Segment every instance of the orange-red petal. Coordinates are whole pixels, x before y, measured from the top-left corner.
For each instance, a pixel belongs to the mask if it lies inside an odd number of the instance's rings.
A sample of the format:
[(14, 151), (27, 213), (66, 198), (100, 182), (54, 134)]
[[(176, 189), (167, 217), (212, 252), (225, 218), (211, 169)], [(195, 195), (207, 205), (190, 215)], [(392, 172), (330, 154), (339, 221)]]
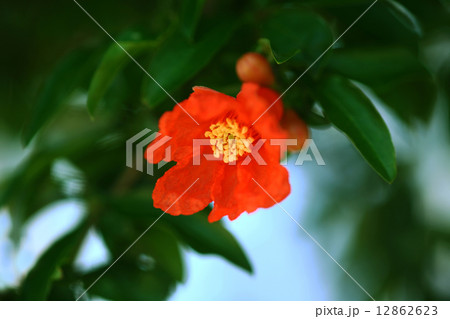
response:
[(214, 207), (208, 218), (210, 222), (216, 221), (225, 216), (229, 216), (230, 220), (236, 219), (239, 215), (245, 211), (249, 213), (254, 211), (259, 208), (267, 208), (272, 206), (286, 198), (290, 192), (289, 178), (287, 170), (276, 161), (272, 161), (266, 158), (268, 165), (259, 165), (254, 159), (247, 165), (240, 164), (236, 166), (226, 165), (223, 171), (223, 175), (222, 180), (217, 180), (214, 184), (212, 191), (212, 198), (214, 202)]
[(280, 95), (276, 92), (268, 88), (262, 87), (257, 84), (253, 83), (243, 83), (240, 91), (236, 98), (238, 102), (243, 103), (245, 111), (248, 115), (248, 120), (252, 122), (252, 123), (259, 118), (265, 111), (265, 115), (271, 116), (276, 118), (274, 119), (280, 120), (282, 116), (283, 112), (283, 105), (281, 99), (278, 99)]
[(216, 118), (221, 117), (228, 112), (238, 108), (238, 104), (235, 98), (208, 88), (198, 86), (193, 88), (194, 91), (187, 100), (186, 111), (200, 123), (205, 122), (209, 123)]
[(189, 215), (198, 212), (206, 207), (212, 201), (211, 196), (211, 191), (215, 176), (220, 170), (218, 167), (218, 162), (212, 161), (202, 161), (201, 165), (193, 165), (191, 159), (179, 163), (167, 171), (157, 182), (152, 196), (155, 207), (160, 209), (171, 215)]

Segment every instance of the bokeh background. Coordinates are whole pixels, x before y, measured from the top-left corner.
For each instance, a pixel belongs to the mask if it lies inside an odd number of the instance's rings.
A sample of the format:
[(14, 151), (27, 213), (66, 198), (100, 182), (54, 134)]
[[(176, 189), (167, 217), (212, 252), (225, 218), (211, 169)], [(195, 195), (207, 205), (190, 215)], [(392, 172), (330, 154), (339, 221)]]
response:
[[(314, 161), (295, 166), (296, 153), (290, 155), (288, 163), (292, 193), (281, 205), (377, 300), (449, 300), (450, 296), (450, 30), (449, 3), (445, 0), (379, 0), (367, 13), (283, 98), (286, 107), (293, 108), (307, 123), (326, 165), (318, 166)], [(151, 194), (155, 181), (170, 165), (164, 166), (152, 177), (125, 166), (125, 141), (146, 127), (156, 131), (158, 118), (174, 104), (73, 1), (4, 2), (0, 20), (2, 37), (0, 89), (0, 299), (4, 300), (75, 300), (162, 212), (152, 207)], [(231, 221), (208, 224), (207, 211), (191, 216), (165, 216), (84, 295), (81, 300), (366, 300), (370, 299), (277, 205)], [(125, 48), (179, 101), (187, 98), (193, 85), (203, 85), (234, 96), (239, 90), (240, 82), (235, 73), (235, 62), (244, 52), (257, 51), (271, 59), (280, 92), (287, 88), (373, 1), (358, 0), (250, 1), (78, 1)], [(323, 75), (331, 72), (348, 78), (372, 102), (388, 126), (396, 150), (397, 178), (389, 185), (368, 164), (347, 137), (328, 120), (314, 94)]]

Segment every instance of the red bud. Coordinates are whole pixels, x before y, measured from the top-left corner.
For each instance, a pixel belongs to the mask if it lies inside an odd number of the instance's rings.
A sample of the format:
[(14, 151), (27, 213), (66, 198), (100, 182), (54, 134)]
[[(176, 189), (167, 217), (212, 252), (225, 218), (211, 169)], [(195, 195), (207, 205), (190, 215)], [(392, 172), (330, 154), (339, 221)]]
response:
[(271, 86), (274, 82), (274, 76), (270, 65), (266, 58), (259, 54), (254, 52), (250, 52), (245, 54), (237, 61), (236, 66), (236, 71), (239, 78), (242, 82), (251, 82), (260, 84), (266, 86)]

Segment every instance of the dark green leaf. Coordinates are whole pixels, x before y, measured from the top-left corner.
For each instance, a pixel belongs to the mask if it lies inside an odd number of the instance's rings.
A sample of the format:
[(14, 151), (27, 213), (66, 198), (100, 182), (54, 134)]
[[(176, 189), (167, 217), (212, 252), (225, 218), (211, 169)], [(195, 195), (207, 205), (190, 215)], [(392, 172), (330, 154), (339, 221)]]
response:
[[(42, 141), (16, 168), (10, 175), (5, 178), (0, 185), (0, 207), (7, 205), (13, 222), (10, 236), (13, 241), (18, 241), (21, 235), (21, 228), (28, 218), (45, 206), (53, 201), (66, 197), (61, 190), (62, 185), (57, 182), (50, 173), (52, 165), (57, 158), (71, 157), (70, 160), (87, 156), (86, 151), (94, 148), (95, 144), (97, 154), (101, 146), (97, 143), (100, 138), (105, 136), (103, 129), (89, 129), (78, 134)], [(83, 183), (84, 176), (78, 181)]]
[[(205, 254), (211, 253), (220, 255), (240, 267), (251, 273), (253, 271), (250, 263), (241, 247), (233, 235), (226, 230), (221, 223), (217, 222), (213, 223), (209, 223), (207, 219), (207, 214), (204, 212), (188, 216), (171, 216), (169, 217), (171, 224), (175, 226), (177, 231), (186, 243), (198, 252)], [(205, 211), (209, 212), (210, 208)]]
[(369, 164), (387, 181), (391, 182), (395, 179), (396, 173), (396, 165), (395, 152), (389, 131), (385, 123), (369, 99), (365, 96), (363, 92), (356, 87), (347, 79), (337, 75), (334, 75), (323, 78), (319, 83), (316, 92), (317, 97), (327, 116), (335, 126), (346, 134)]
[[(241, 247), (232, 234), (227, 231), (220, 222), (209, 223), (207, 219), (207, 213), (212, 209), (208, 208), (204, 211), (190, 216), (173, 216), (166, 214), (157, 222), (160, 223), (168, 222), (187, 244), (200, 253), (211, 254), (216, 254), (221, 256), (240, 267), (250, 272), (252, 271), (250, 263)], [(161, 215), (163, 211), (154, 208), (149, 189), (148, 194), (139, 194), (124, 196), (120, 198), (114, 198), (110, 199), (111, 208), (119, 211), (127, 216), (132, 216), (137, 219), (148, 219), (148, 225)], [(123, 226), (120, 231), (124, 231), (128, 227)]]
[(10, 289), (4, 289), (0, 290), (0, 301), (20, 301), (20, 297), (15, 289)]
[[(446, 95), (448, 101), (450, 101), (450, 85), (447, 84), (450, 83), (450, 55), (449, 55), (442, 64), (442, 65), (437, 75), (439, 84), (443, 87), (443, 90)], [(450, 105), (447, 105), (447, 108), (450, 108)], [(449, 117), (450, 116), (450, 112), (448, 112)]]
[(357, 5), (364, 4), (370, 5), (374, 0), (342, 0), (338, 1), (334, 0), (301, 0), (300, 3), (306, 5), (310, 5), (320, 7), (348, 7), (353, 5)]
[(173, 232), (168, 228), (164, 227), (160, 224), (152, 227), (149, 231), (133, 249), (137, 251), (148, 255), (155, 260), (156, 263), (169, 275), (174, 279), (179, 282), (183, 280), (183, 267), (181, 254), (177, 239)]
[(310, 61), (318, 58), (333, 41), (333, 35), (328, 25), (320, 16), (313, 12), (300, 9), (284, 9), (278, 11), (267, 19), (263, 25), (262, 35), (270, 41), (273, 55), (277, 63), (283, 63), (299, 53), (301, 57)]
[(44, 125), (63, 107), (65, 102), (74, 89), (81, 85), (83, 81), (87, 80), (93, 71), (97, 57), (91, 51), (83, 50), (72, 52), (67, 56), (58, 64), (53, 72), (46, 81), (42, 91), (39, 96), (35, 104), (32, 108), (29, 115), (29, 120), (24, 128), (22, 136), (24, 144), (27, 145), (38, 131)]
[[(98, 280), (88, 292), (88, 296), (96, 295), (110, 300), (127, 301), (165, 300), (169, 295), (175, 286), (175, 281), (168, 276), (161, 270), (148, 270), (139, 268), (136, 262), (129, 259), (128, 260), (126, 254), (115, 266), (110, 268), (107, 273)], [(84, 281), (87, 286), (91, 285), (106, 269), (106, 267), (84, 276)]]
[(343, 49), (335, 50), (334, 54), (330, 56), (328, 68), (332, 70), (371, 87), (378, 96), (404, 120), (409, 122), (413, 117), (425, 120), (428, 119), (433, 107), (436, 95), (436, 88), (431, 76), (425, 67), (419, 62), (415, 56), (405, 49), (395, 48), (378, 48), (376, 49)]
[(329, 120), (321, 115), (317, 114), (312, 111), (307, 112), (303, 113), (305, 114), (301, 114), (301, 118), (311, 127), (320, 128), (328, 128), (331, 124)]
[(406, 27), (421, 37), (422, 33), (421, 27), (415, 16), (405, 7), (400, 3), (394, 0), (387, 0), (384, 2), (393, 15)]
[[(344, 43), (346, 47), (353, 47), (372, 46), (376, 45), (383, 46), (399, 46), (407, 48), (413, 52), (418, 52), (419, 40), (419, 35), (399, 18), (397, 13), (392, 10), (391, 6), (385, 4), (385, 1), (379, 0), (359, 19), (357, 23), (341, 40), (341, 44)], [(344, 7), (339, 9), (337, 14), (338, 20), (338, 33), (340, 34), (354, 22), (374, 1), (354, 7)], [(335, 12), (330, 10), (330, 14), (335, 15)]]
[[(211, 59), (217, 52), (229, 39), (235, 28), (236, 24), (228, 22), (218, 24), (210, 29), (193, 44), (189, 43), (183, 35), (177, 32), (166, 41), (157, 52), (150, 63), (149, 72), (154, 78), (167, 92), (171, 92), (180, 86), (208, 64)], [(152, 80), (149, 78), (144, 86), (143, 96), (144, 102), (153, 108), (163, 101), (169, 96)]]
[(87, 107), (91, 115), (93, 116), (103, 96), (114, 79), (117, 74), (129, 63), (133, 60), (127, 55), (126, 51), (134, 58), (135, 58), (149, 50), (155, 46), (155, 42), (149, 41), (119, 41), (120, 47), (114, 42), (109, 48), (105, 54), (91, 81), (88, 93)]
[(40, 186), (36, 185), (40, 182), (40, 176), (47, 171), (54, 160), (59, 157), (70, 156), (74, 154), (80, 155), (83, 150), (92, 148), (96, 143), (104, 131), (101, 129), (93, 129), (68, 137), (61, 138), (60, 140), (53, 140), (41, 143), (15, 170), (0, 186), (0, 207), (6, 204), (15, 195), (19, 196), (22, 191), (31, 193), (36, 188)]
[(45, 252), (39, 259), (36, 264), (27, 275), (21, 286), (21, 292), (22, 300), (45, 300), (50, 288), (51, 282), (57, 278), (55, 275), (58, 271), (58, 267), (69, 261), (74, 255), (81, 242), (85, 232), (85, 223), (83, 222), (69, 233), (57, 241), (49, 248)]
[(198, 22), (202, 12), (205, 0), (186, 0), (182, 2), (181, 21), (182, 27), (182, 31), (190, 41), (193, 39)]
[(396, 79), (405, 75), (419, 73), (423, 72), (424, 68), (413, 54), (406, 50), (401, 48), (371, 48), (369, 49), (337, 49), (329, 59), (329, 63), (328, 67), (335, 71), (342, 73), (356, 80), (372, 86), (378, 86), (392, 79)]
[[(169, 228), (164, 226), (165, 223), (159, 220), (130, 250), (127, 255), (137, 259), (143, 256), (150, 258), (155, 262), (157, 266), (178, 282), (183, 280), (183, 264), (177, 238)], [(118, 214), (110, 210), (100, 221), (98, 226), (108, 247), (115, 257), (123, 253), (129, 246), (133, 242), (156, 220), (152, 214), (147, 214), (145, 222), (141, 220), (136, 220), (133, 215), (126, 218), (122, 214)]]

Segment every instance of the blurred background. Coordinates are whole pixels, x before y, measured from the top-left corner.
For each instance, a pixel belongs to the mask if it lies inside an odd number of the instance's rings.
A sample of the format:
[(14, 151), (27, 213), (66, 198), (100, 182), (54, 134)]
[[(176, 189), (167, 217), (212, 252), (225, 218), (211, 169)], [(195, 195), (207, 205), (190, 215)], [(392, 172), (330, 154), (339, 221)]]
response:
[[(285, 107), (294, 109), (307, 123), (326, 165), (320, 167), (313, 161), (295, 166), (296, 154), (289, 155), (288, 165), (292, 194), (280, 204), (377, 300), (450, 300), (450, 34), (449, 3), (445, 0), (379, 0), (358, 23), (283, 97)], [(173, 101), (100, 29), (74, 1), (4, 2), (0, 20), (4, 49), (0, 52), (2, 67), (0, 79), (0, 300), (76, 300), (139, 235), (163, 213), (152, 206), (151, 195), (155, 182), (171, 165), (158, 169), (153, 177), (125, 166), (125, 141), (143, 129), (157, 130), (158, 117), (173, 106)], [(209, 210), (190, 216), (163, 216), (80, 300), (370, 300), (367, 295), (277, 206), (235, 219), (209, 224), (206, 217)], [(247, 51), (259, 51), (271, 60), (277, 80), (276, 88), (283, 92), (373, 1), (358, 0), (250, 1), (79, 1), (80, 5), (180, 102), (188, 96), (193, 85), (203, 85), (234, 96), (242, 85), (234, 72), (236, 60)], [(318, 101), (323, 78), (330, 73), (343, 78), (368, 97), (388, 126), (396, 151), (397, 177), (391, 185), (382, 179), (329, 118)]]

